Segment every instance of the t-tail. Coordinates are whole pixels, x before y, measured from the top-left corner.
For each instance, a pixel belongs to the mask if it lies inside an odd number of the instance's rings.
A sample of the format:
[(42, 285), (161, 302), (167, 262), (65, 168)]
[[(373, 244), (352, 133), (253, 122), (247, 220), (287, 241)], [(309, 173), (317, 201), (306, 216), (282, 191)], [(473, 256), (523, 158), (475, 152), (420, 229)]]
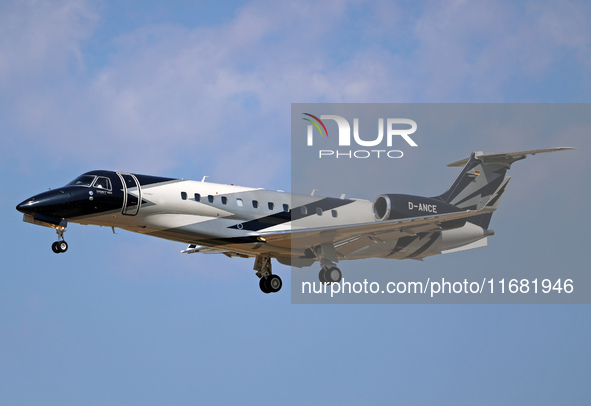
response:
[[(474, 151), (469, 158), (449, 164), (449, 167), (463, 167), (461, 172), (447, 191), (433, 198), (443, 201), (464, 210), (479, 210), (485, 208), (496, 210), (511, 177), (505, 177), (506, 173), (514, 162), (524, 159), (529, 155), (541, 153), (575, 149), (570, 147), (558, 147), (554, 148), (506, 153), (485, 153), (481, 151)], [(485, 229), (489, 227), (492, 211), (472, 217), (469, 221)]]

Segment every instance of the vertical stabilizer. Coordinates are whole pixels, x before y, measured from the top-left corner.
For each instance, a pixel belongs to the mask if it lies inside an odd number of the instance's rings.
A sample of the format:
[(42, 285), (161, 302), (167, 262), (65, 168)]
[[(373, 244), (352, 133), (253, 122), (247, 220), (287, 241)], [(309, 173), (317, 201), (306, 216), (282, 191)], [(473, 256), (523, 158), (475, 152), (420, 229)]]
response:
[[(540, 153), (574, 149), (569, 147), (554, 148), (507, 153), (485, 153), (481, 151), (474, 151), (469, 158), (449, 164), (450, 167), (458, 167), (463, 165), (463, 169), (448, 190), (435, 198), (443, 201), (464, 210), (477, 210), (486, 206), (490, 208), (496, 209), (510, 179), (505, 177), (506, 173), (514, 162), (524, 159), (529, 155)], [(492, 213), (477, 216), (468, 220), (484, 228), (488, 227)]]

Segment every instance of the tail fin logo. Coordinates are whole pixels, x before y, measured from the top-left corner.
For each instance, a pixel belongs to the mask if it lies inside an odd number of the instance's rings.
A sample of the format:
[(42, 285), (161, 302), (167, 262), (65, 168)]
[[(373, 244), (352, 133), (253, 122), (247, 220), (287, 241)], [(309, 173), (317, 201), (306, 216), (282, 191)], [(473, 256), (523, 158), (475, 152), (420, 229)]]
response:
[(315, 116), (311, 114), (307, 113), (302, 113), (305, 115), (310, 117), (314, 119), (315, 121), (308, 118), (303, 117), (303, 120), (310, 122), (312, 125), (308, 125), (307, 138), (307, 145), (312, 147), (313, 143), (313, 126), (317, 128), (321, 135), (321, 138), (324, 134), (328, 139), (328, 133), (326, 128), (322, 120)]

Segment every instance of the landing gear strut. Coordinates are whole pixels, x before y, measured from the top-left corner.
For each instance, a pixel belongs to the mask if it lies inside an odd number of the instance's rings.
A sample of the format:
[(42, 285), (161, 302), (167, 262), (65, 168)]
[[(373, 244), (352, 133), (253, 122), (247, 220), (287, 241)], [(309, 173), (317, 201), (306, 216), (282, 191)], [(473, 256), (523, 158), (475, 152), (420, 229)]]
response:
[(56, 227), (56, 231), (58, 235), (58, 241), (54, 242), (52, 245), (52, 249), (54, 253), (63, 253), (67, 251), (68, 247), (68, 245), (64, 239), (63, 235), (66, 230), (65, 227), (58, 227), (60, 226)]
[(262, 292), (267, 293), (273, 293), (277, 292), (281, 289), (282, 285), (282, 280), (278, 275), (272, 274), (272, 269), (271, 258), (266, 256), (257, 256), (255, 262), (253, 269), (257, 271), (256, 274), (260, 279), (259, 282), (259, 286)]

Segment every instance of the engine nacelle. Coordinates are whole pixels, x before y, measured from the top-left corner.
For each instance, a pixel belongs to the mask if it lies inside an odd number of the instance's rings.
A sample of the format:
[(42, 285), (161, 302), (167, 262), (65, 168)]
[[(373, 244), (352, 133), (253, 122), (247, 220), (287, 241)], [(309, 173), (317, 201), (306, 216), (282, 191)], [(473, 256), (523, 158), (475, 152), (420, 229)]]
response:
[(378, 196), (374, 201), (373, 206), (373, 213), (376, 220), (381, 221), (415, 217), (421, 217), (425, 216), (457, 212), (462, 210), (453, 205), (446, 203), (441, 200), (418, 196), (401, 194), (387, 194)]

